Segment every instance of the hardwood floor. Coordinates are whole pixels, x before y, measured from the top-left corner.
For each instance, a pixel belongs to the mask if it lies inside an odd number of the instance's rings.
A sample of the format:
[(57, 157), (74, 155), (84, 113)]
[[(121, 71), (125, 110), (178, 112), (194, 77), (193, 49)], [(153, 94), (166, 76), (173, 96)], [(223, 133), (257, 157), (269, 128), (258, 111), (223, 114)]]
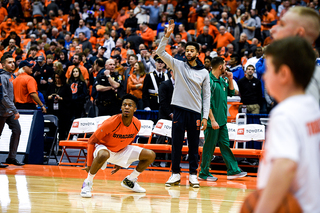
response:
[(170, 176), (170, 173), (157, 171), (145, 171), (140, 175), (138, 180), (140, 185), (146, 189), (147, 193), (134, 193), (120, 186), (122, 180), (133, 171), (131, 170), (121, 169), (118, 173), (111, 175), (111, 169), (100, 170), (96, 176), (94, 181), (92, 198), (81, 198), (80, 191), (83, 181), (87, 177), (86, 172), (80, 169), (82, 168), (54, 166), (30, 165), (26, 165), (22, 167), (10, 166), (5, 169), (0, 169), (0, 212), (191, 212), (238, 212), (244, 199), (256, 186), (256, 177), (247, 177), (236, 180), (230, 181), (223, 175), (215, 175), (219, 178), (217, 182), (200, 182), (200, 189), (194, 189), (189, 186), (187, 173), (182, 173), (182, 180), (180, 186), (176, 186), (168, 188), (164, 184)]

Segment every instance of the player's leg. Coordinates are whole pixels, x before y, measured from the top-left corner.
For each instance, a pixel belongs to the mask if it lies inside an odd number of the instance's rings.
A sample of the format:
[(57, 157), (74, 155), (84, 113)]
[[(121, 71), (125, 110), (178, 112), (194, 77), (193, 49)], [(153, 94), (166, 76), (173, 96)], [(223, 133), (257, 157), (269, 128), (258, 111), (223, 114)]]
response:
[(121, 186), (122, 186), (133, 191), (142, 193), (146, 191), (145, 189), (140, 186), (137, 182), (138, 177), (141, 173), (143, 171), (154, 161), (156, 155), (155, 154), (152, 150), (145, 149), (141, 149), (140, 147), (133, 146), (129, 146), (126, 148), (131, 149), (130, 154), (131, 152), (128, 162), (130, 164), (135, 161), (139, 160), (139, 162), (137, 166), (130, 175), (129, 175), (122, 181)]
[(211, 162), (218, 138), (219, 134), (219, 129), (215, 130), (210, 127), (206, 127), (208, 128), (204, 131), (205, 141), (205, 142), (203, 146), (202, 160), (201, 165), (201, 170), (199, 174), (199, 180), (216, 181), (217, 179), (216, 177), (212, 176), (210, 172), (209, 171)]
[(24, 163), (21, 163), (16, 160), (16, 156), (20, 138), (21, 132), (21, 128), (19, 122), (19, 121), (14, 119), (15, 116), (13, 115), (6, 119), (6, 122), (12, 132), (10, 140), (10, 146), (8, 158), (6, 159), (6, 163), (8, 164), (12, 164), (20, 166), (24, 165)]
[(174, 108), (173, 118), (172, 125), (172, 151), (171, 155), (172, 167), (172, 174), (168, 181), (164, 184), (168, 187), (172, 186), (170, 185), (175, 185), (180, 183), (180, 163), (181, 159), (183, 142), (184, 138), (185, 130), (185, 121), (186, 117), (185, 112), (187, 111), (178, 108)]
[(94, 159), (91, 166), (87, 177), (83, 183), (81, 194), (82, 197), (90, 198), (92, 196), (91, 191), (92, 191), (93, 179), (96, 174), (100, 168), (104, 165), (109, 158), (110, 157), (110, 153), (103, 145), (99, 145), (96, 149), (95, 153), (94, 154)]
[(233, 179), (243, 177), (247, 175), (247, 173), (246, 172), (242, 172), (238, 166), (238, 164), (230, 148), (229, 138), (228, 134), (228, 130), (226, 125), (224, 125), (220, 127), (220, 131), (219, 138), (218, 140), (220, 149), (223, 159), (226, 164), (227, 170), (227, 179)]
[(186, 128), (187, 132), (188, 143), (189, 153), (188, 151), (189, 157), (189, 182), (192, 187), (197, 188), (199, 187), (199, 183), (197, 178), (198, 160), (198, 156), (199, 140), (201, 124), (201, 114), (199, 113), (188, 112)]

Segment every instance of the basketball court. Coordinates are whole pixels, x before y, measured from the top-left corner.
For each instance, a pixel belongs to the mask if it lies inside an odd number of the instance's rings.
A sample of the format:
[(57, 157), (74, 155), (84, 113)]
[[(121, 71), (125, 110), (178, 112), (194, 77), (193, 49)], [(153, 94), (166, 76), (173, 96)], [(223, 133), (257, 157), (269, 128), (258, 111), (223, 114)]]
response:
[(81, 198), (80, 192), (83, 181), (88, 175), (78, 167), (32, 165), (27, 165), (20, 167), (11, 165), (5, 169), (0, 169), (0, 212), (191, 212), (239, 212), (242, 204), (246, 196), (256, 188), (256, 177), (247, 177), (229, 181), (226, 175), (215, 175), (219, 178), (217, 182), (200, 182), (200, 189), (196, 189), (189, 187), (188, 178), (188, 173), (182, 173), (181, 185), (168, 188), (164, 184), (170, 176), (171, 172), (155, 171), (146, 170), (138, 178), (138, 183), (148, 191), (145, 193), (136, 193), (128, 190), (120, 186), (121, 181), (133, 171), (131, 170), (122, 169), (112, 176), (111, 173), (112, 169), (100, 170), (94, 179), (93, 194), (93, 198)]

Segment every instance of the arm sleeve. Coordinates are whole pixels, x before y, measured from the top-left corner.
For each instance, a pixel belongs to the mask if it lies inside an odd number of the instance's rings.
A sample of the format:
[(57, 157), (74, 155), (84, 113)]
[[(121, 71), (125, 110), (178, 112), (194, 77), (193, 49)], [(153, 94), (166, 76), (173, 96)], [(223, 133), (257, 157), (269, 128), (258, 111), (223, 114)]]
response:
[(166, 52), (165, 49), (166, 46), (169, 38), (163, 37), (156, 52), (158, 55), (166, 64), (168, 66), (173, 70), (173, 73), (176, 73), (174, 72), (179, 70), (177, 69), (180, 64), (185, 63), (176, 59), (175, 59)]
[(0, 77), (1, 78), (2, 88), (2, 93), (3, 97), (1, 101), (2, 101), (2, 103), (7, 109), (11, 109), (14, 113), (15, 114), (19, 113), (18, 112), (14, 104), (10, 99), (8, 94), (8, 90), (7, 89), (9, 85), (8, 84), (8, 79)]
[(207, 74), (207, 76), (204, 81), (202, 89), (203, 93), (203, 118), (208, 119), (210, 106), (210, 95), (211, 97), (210, 85), (209, 74)]

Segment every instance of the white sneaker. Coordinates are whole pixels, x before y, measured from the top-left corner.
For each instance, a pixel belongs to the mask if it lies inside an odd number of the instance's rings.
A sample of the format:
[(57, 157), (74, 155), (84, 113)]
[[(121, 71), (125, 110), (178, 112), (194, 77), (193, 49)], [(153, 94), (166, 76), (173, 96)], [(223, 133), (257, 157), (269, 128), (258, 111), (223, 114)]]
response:
[(208, 176), (207, 179), (204, 179), (200, 177), (198, 177), (198, 180), (203, 181), (205, 181), (214, 182), (218, 180), (219, 179), (213, 176)]
[(233, 175), (229, 175), (227, 176), (227, 180), (233, 180), (231, 179), (241, 178), (247, 176), (247, 172), (240, 172), (240, 173)]
[(139, 193), (143, 193), (147, 191), (146, 190), (140, 186), (137, 182), (137, 178), (136, 178), (133, 180), (129, 180), (128, 177), (130, 176), (128, 176), (121, 182), (121, 186), (123, 187)]
[(174, 172), (169, 179), (165, 184), (166, 187), (169, 187), (175, 185), (179, 185), (180, 183), (180, 181), (181, 177), (179, 173), (178, 174), (174, 174)]
[(93, 183), (90, 181), (85, 180), (83, 183), (80, 195), (84, 198), (91, 198), (92, 196), (92, 192), (91, 194), (92, 188)]
[(200, 187), (199, 183), (197, 179), (197, 175), (193, 174), (189, 174), (189, 182), (191, 187), (195, 188), (199, 188)]

